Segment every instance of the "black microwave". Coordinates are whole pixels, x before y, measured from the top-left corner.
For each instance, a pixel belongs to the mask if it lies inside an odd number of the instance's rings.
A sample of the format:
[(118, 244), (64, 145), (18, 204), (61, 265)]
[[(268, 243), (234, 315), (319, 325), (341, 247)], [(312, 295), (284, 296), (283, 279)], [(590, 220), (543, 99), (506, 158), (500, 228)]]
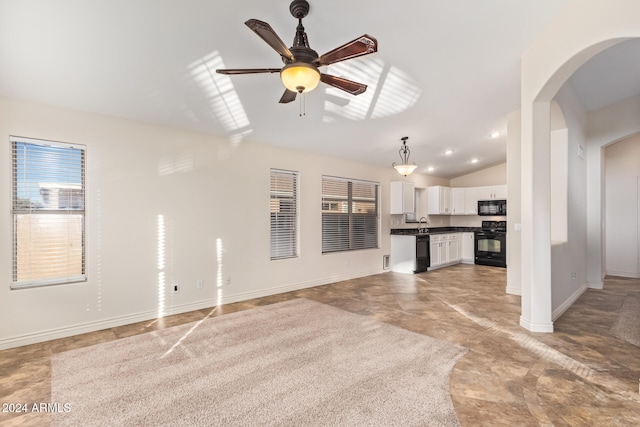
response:
[(507, 216), (507, 203), (505, 199), (493, 199), (491, 200), (482, 200), (478, 201), (478, 215), (485, 216)]

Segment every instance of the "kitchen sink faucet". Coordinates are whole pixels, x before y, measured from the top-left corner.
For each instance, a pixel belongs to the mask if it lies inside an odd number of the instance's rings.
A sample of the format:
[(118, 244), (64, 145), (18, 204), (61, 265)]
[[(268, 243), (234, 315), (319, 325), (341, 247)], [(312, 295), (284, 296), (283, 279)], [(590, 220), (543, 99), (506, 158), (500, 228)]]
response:
[(418, 232), (421, 233), (425, 233), (428, 231), (426, 227), (421, 227), (423, 220), (424, 220), (426, 226), (428, 226), (428, 221), (426, 217), (422, 217), (419, 219), (418, 228)]

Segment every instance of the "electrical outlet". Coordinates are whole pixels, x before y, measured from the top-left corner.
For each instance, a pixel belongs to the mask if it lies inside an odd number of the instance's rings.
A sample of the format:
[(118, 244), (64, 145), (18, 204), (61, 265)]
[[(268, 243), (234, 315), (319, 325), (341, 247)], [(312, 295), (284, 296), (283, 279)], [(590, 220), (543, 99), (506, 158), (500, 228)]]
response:
[(179, 283), (173, 283), (171, 286), (171, 292), (174, 293), (179, 293), (179, 289), (180, 287)]
[(197, 280), (196, 284), (196, 288), (200, 289), (203, 288), (204, 284), (204, 281), (202, 279), (198, 279), (200, 280)]

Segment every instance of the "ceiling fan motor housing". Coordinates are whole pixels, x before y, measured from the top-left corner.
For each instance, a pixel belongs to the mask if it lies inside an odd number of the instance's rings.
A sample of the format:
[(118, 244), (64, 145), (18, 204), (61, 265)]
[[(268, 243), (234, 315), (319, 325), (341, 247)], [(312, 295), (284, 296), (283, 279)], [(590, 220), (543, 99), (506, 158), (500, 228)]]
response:
[[(290, 50), (295, 58), (295, 62), (303, 62), (311, 64), (318, 58), (317, 52), (310, 48), (306, 46), (294, 46), (290, 48)], [(289, 62), (294, 62), (292, 61), (286, 61)]]
[(299, 19), (306, 17), (309, 11), (310, 7), (309, 3), (305, 0), (294, 0), (290, 5), (290, 12), (294, 18)]

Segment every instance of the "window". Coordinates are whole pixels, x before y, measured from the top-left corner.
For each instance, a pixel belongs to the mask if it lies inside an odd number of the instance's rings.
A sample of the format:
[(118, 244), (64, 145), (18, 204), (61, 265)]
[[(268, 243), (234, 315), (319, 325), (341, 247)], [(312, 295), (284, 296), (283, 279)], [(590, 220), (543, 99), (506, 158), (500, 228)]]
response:
[(322, 181), (322, 253), (351, 250), (374, 248), (378, 248), (379, 222), (379, 184), (370, 182), (323, 176)]
[(85, 147), (75, 145), (16, 137), (10, 137), (12, 148), (12, 198), (13, 272), (12, 289), (74, 282), (86, 280), (85, 267)]
[(296, 172), (272, 169), (270, 180), (270, 210), (271, 232), (271, 260), (277, 259), (292, 258), (298, 256), (298, 201), (297, 197), (298, 191), (298, 173)]

